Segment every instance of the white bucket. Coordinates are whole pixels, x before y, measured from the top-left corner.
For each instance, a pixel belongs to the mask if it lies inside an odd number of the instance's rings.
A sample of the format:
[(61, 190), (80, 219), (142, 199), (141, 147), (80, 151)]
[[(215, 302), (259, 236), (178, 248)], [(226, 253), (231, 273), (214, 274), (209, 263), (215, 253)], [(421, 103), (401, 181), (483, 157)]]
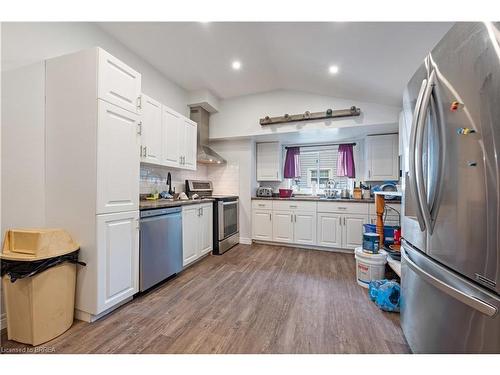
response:
[(370, 281), (375, 280), (380, 280), (384, 278), (385, 272), (385, 265), (387, 262), (387, 254), (384, 250), (380, 250), (379, 253), (373, 254), (364, 252), (361, 247), (355, 248), (356, 270), (356, 275), (357, 283), (363, 287), (368, 288)]

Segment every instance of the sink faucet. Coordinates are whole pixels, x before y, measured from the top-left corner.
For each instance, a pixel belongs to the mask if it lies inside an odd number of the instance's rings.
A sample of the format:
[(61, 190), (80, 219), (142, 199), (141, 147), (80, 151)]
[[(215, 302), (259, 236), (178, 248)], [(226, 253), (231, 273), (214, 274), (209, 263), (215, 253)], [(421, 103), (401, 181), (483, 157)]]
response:
[(173, 195), (173, 192), (171, 188), (171, 174), (172, 173), (168, 172), (167, 177), (167, 182), (166, 182), (168, 186), (168, 193), (171, 195)]

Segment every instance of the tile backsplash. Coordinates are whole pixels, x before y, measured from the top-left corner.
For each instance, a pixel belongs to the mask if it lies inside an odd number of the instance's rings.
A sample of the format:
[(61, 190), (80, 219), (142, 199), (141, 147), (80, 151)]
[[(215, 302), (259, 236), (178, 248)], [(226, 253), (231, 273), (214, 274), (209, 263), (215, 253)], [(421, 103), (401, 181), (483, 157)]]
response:
[(209, 168), (207, 172), (208, 179), (212, 181), (214, 190), (213, 193), (217, 195), (239, 195), (240, 173), (239, 162), (232, 162), (228, 161), (226, 164), (220, 165), (214, 165)]
[(167, 186), (167, 176), (169, 172), (171, 173), (172, 187), (178, 193), (185, 191), (185, 179), (192, 179), (207, 180), (207, 166), (198, 163), (196, 171), (183, 170), (146, 164), (141, 164), (140, 171), (140, 194), (150, 194), (156, 190), (160, 192), (168, 189)]

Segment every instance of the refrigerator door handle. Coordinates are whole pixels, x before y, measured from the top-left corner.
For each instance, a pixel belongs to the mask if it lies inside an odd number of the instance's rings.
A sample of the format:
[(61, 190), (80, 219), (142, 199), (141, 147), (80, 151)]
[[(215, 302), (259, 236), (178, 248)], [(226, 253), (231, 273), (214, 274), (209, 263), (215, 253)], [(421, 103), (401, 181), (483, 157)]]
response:
[(498, 312), (496, 307), (477, 298), (461, 291), (447, 284), (424, 270), (411, 260), (403, 246), (401, 253), (402, 257), (411, 269), (425, 280), (438, 289), (461, 302), (478, 311), (490, 317), (492, 317)]
[(421, 110), (423, 95), (427, 86), (427, 79), (423, 79), (420, 90), (418, 95), (412, 120), (411, 132), (410, 136), (409, 155), (409, 172), (410, 188), (416, 201), (417, 205), (416, 210), (418, 223), (421, 231), (425, 231), (425, 224), (422, 212), (422, 207), (418, 193), (418, 189), (416, 177), (416, 164), (416, 141), (417, 127), (420, 114)]
[[(434, 191), (431, 192), (431, 202), (430, 211), (431, 227), (429, 228), (430, 234), (432, 234), (440, 205), (441, 201), (443, 186), (446, 151), (446, 132), (444, 122), (444, 118), (442, 106), (440, 104), (441, 93), (438, 84), (434, 81), (433, 91), (431, 98), (431, 105), (436, 121), (438, 140), (438, 170), (436, 176), (435, 186)], [(437, 74), (435, 80), (437, 81)]]
[(423, 151), (423, 141), (425, 133), (425, 121), (427, 117), (427, 111), (429, 107), (432, 93), (435, 83), (435, 70), (433, 70), (430, 75), (427, 85), (422, 98), (422, 103), (416, 125), (415, 148), (415, 182), (417, 191), (418, 201), (423, 218), (425, 228), (431, 232), (431, 216), (429, 207), (427, 201), (427, 194), (424, 182), (424, 175), (422, 159)]

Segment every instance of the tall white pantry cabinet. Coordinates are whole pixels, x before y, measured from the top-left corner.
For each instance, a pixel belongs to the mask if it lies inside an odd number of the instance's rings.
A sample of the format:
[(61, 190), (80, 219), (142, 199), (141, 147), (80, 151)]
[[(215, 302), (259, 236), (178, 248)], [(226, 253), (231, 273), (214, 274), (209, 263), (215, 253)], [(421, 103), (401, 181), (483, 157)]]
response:
[(76, 299), (76, 318), (87, 321), (93, 321), (108, 311), (129, 300), (138, 290), (139, 235), (138, 230), (139, 210), (140, 126), (139, 110), (141, 90), (141, 75), (105, 51), (96, 47), (72, 54), (46, 60), (46, 214), (48, 226), (65, 228), (80, 244), (80, 259), (87, 264), (84, 268), (79, 266)]

